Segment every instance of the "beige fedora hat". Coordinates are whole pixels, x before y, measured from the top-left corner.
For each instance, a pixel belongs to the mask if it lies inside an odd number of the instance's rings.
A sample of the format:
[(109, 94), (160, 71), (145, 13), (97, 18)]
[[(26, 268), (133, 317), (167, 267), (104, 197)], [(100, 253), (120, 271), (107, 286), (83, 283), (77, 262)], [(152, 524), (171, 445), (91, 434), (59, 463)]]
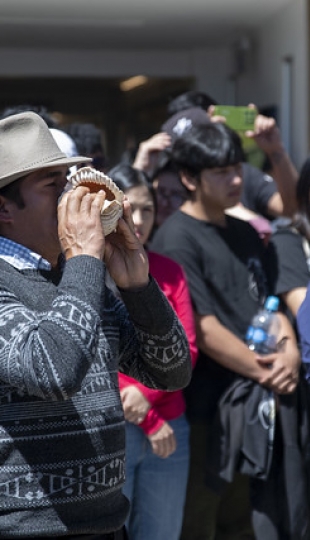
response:
[(0, 188), (1, 188), (26, 175), (39, 169), (63, 165), (67, 165), (68, 167), (82, 163), (90, 162), (91, 158), (80, 156), (69, 157), (60, 150), (44, 120), (38, 114), (28, 111), (10, 116), (0, 121)]

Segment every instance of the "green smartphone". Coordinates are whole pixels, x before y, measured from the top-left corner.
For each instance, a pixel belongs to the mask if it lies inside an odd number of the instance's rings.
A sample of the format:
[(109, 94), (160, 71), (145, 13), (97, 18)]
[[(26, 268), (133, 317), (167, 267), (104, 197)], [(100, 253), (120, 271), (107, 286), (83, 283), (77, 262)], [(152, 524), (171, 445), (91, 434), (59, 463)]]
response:
[(220, 105), (216, 105), (214, 111), (214, 115), (222, 116), (226, 118), (226, 124), (230, 127), (236, 131), (241, 132), (254, 129), (254, 122), (257, 115), (257, 109), (252, 109), (246, 106), (238, 106)]

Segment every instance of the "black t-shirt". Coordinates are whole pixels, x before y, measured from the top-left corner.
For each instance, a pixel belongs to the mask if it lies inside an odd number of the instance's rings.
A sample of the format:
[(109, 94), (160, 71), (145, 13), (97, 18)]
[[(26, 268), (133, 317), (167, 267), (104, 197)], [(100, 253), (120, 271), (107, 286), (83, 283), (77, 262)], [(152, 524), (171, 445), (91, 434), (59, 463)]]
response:
[(277, 256), (279, 269), (275, 289), (275, 293), (278, 295), (288, 292), (296, 288), (307, 287), (309, 282), (310, 276), (308, 256), (304, 244), (307, 240), (293, 228), (289, 227), (281, 228), (281, 227), (276, 230), (272, 236), (272, 240)]
[[(228, 216), (226, 218), (226, 227), (220, 227), (208, 222), (196, 219), (178, 210), (157, 230), (151, 245), (152, 250), (167, 255), (181, 264), (186, 273), (194, 309), (199, 315), (214, 315), (219, 321), (239, 338), (244, 339), (248, 325), (267, 295), (273, 293), (273, 284), (276, 278), (277, 267), (271, 243), (267, 251), (253, 227), (244, 221)], [(193, 417), (207, 417), (214, 412), (219, 396), (235, 375), (200, 352), (191, 383), (186, 391), (188, 414)]]
[(268, 203), (271, 197), (278, 191), (277, 186), (273, 178), (259, 169), (247, 163), (242, 163), (243, 177), (243, 188), (241, 198), (242, 204), (247, 208), (269, 219), (273, 219), (268, 212)]

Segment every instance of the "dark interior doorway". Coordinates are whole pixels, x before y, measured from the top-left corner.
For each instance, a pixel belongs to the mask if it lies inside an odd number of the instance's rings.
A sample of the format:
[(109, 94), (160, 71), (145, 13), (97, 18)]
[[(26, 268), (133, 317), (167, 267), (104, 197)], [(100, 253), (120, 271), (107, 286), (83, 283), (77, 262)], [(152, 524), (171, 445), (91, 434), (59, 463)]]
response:
[(126, 92), (121, 91), (120, 86), (121, 78), (106, 78), (102, 79), (82, 78), (66, 78), (55, 77), (51, 78), (1, 78), (0, 108), (2, 111), (5, 107), (23, 104), (36, 105), (44, 105), (57, 120), (62, 127), (71, 122), (89, 122), (93, 123), (102, 130), (103, 142), (111, 167), (115, 164), (129, 145), (134, 145), (156, 133), (166, 118), (166, 107), (170, 100), (181, 93), (194, 88), (194, 80), (190, 78), (149, 78), (146, 84)]

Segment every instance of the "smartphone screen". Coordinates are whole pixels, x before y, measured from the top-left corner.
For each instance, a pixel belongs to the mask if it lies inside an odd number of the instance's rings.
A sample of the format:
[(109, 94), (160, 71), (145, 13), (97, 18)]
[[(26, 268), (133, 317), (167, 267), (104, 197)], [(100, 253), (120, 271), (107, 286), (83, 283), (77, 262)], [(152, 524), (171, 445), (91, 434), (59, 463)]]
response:
[(237, 106), (219, 105), (215, 105), (214, 115), (222, 116), (226, 118), (226, 124), (230, 127), (236, 131), (241, 132), (254, 129), (254, 122), (257, 115), (257, 111), (248, 107), (244, 106)]
[(246, 131), (254, 131), (254, 124), (257, 114), (257, 110), (244, 106), (215, 105), (214, 115), (222, 116), (226, 118), (226, 124), (232, 129), (238, 133), (240, 137), (245, 155), (247, 161), (256, 167), (261, 168), (263, 165), (265, 157), (263, 151), (258, 146), (255, 140), (246, 136)]

